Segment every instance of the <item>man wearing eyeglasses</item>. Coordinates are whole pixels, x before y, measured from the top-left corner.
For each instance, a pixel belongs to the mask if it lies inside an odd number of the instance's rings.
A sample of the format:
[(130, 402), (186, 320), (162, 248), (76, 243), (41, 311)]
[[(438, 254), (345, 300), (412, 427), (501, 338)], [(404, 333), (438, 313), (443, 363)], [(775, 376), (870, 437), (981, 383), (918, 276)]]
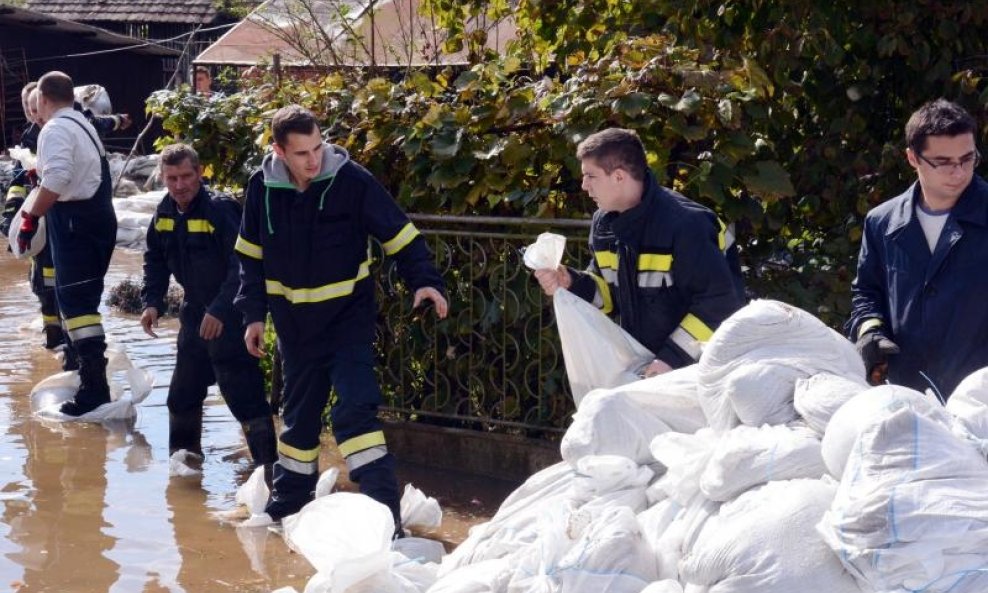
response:
[(906, 123), (906, 157), (918, 179), (905, 193), (871, 210), (866, 216), (856, 278), (852, 286), (852, 314), (846, 327), (864, 359), (870, 383), (878, 384), (886, 381), (924, 391), (931, 390), (944, 402), (964, 376), (988, 364), (988, 308), (983, 305), (988, 292), (988, 183), (974, 172), (981, 159), (974, 140), (978, 125), (966, 110), (941, 98), (921, 106)]

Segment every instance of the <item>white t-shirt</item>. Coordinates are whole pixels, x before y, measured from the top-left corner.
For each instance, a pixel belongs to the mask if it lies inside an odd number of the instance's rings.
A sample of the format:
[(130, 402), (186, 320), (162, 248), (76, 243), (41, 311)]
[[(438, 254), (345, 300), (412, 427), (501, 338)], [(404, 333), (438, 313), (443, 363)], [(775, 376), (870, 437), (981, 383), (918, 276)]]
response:
[[(101, 182), (101, 168), (100, 157), (104, 150), (95, 130), (82, 114), (70, 107), (66, 107), (57, 111), (41, 130), (38, 142), (38, 169), (43, 187), (59, 195), (58, 201), (69, 201), (90, 199), (94, 195)], [(83, 127), (65, 119), (71, 118), (81, 123)], [(98, 151), (93, 141), (100, 147)]]
[(934, 252), (940, 236), (951, 210), (936, 211), (926, 210), (918, 201), (915, 208), (917, 217), (926, 238), (931, 253)]

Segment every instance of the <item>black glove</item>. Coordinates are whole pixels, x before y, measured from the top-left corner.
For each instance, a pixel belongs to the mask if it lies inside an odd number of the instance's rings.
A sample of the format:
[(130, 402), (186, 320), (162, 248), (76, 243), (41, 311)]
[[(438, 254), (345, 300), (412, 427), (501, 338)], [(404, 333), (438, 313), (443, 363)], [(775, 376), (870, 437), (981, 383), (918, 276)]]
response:
[(900, 349), (894, 342), (877, 331), (870, 331), (861, 336), (856, 343), (856, 347), (864, 362), (866, 369), (866, 378), (871, 385), (878, 385), (883, 383), (887, 375), (888, 357), (899, 353)]
[(17, 237), (18, 248), (21, 253), (25, 253), (30, 249), (31, 243), (38, 230), (39, 221), (39, 217), (33, 215), (25, 212), (22, 215), (21, 225)]

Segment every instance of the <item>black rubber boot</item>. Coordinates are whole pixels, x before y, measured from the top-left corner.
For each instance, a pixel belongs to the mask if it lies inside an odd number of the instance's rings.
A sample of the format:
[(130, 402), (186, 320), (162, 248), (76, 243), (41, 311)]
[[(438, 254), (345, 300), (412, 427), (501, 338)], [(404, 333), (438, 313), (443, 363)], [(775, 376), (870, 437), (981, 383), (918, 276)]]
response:
[(45, 348), (49, 350), (55, 350), (65, 345), (66, 343), (64, 332), (60, 326), (56, 325), (46, 325), (43, 330), (45, 335)]
[(184, 449), (201, 457), (203, 456), (201, 444), (202, 428), (202, 408), (182, 414), (169, 413), (169, 454), (171, 455), (180, 450)]
[(263, 466), (265, 481), (270, 490), (272, 486), (273, 464), (277, 460), (276, 437), (273, 419), (270, 415), (254, 418), (242, 423), (243, 430), (252, 459), (256, 467)]
[(71, 341), (66, 341), (65, 347), (62, 351), (62, 367), (63, 371), (72, 371), (80, 369), (80, 365), (77, 351)]
[(110, 391), (106, 376), (106, 370), (107, 360), (104, 354), (106, 347), (105, 341), (101, 338), (90, 338), (74, 344), (78, 355), (81, 386), (74, 399), (63, 403), (60, 409), (62, 413), (71, 416), (80, 416), (110, 402)]

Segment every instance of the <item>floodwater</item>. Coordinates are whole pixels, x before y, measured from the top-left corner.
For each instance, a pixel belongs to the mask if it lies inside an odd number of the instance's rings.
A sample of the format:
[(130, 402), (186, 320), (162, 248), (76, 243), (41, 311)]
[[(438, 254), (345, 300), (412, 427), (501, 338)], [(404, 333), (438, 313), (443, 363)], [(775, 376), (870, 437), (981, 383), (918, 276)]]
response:
[[(220, 591), (267, 592), (290, 585), (301, 591), (315, 571), (302, 556), (290, 552), (279, 534), (260, 528), (239, 528), (217, 516), (236, 511), (235, 490), (250, 474), (250, 462), (240, 428), (214, 390), (206, 402), (202, 443), (206, 457), (201, 479), (168, 477), (168, 416), (165, 400), (172, 370), (177, 323), (174, 319), (163, 320), (156, 340), (143, 334), (136, 316), (101, 307), (109, 342), (124, 347), (135, 365), (153, 371), (156, 388), (139, 408), (135, 421), (106, 425), (44, 421), (32, 416), (28, 394), (37, 381), (60, 370), (59, 362), (42, 347), (40, 314), (27, 282), (27, 264), (0, 254), (0, 585), (0, 591), (34, 592), (191, 593)], [(515, 484), (401, 465), (399, 481), (409, 481), (439, 500), (444, 510), (443, 527), (431, 536), (453, 545), (462, 540), (470, 526), (487, 519)], [(141, 254), (117, 249), (107, 279), (107, 290), (127, 277), (140, 280)], [(339, 462), (334, 449), (325, 453), (322, 466)]]

